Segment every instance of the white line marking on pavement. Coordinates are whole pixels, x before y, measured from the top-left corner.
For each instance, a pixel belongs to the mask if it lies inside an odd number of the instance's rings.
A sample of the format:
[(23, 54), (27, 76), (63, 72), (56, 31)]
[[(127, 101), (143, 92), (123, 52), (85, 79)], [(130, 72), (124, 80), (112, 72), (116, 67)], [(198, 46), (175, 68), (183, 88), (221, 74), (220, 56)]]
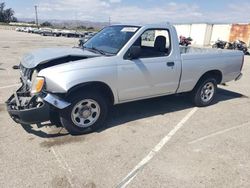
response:
[(248, 125), (250, 125), (250, 122), (247, 122), (243, 124), (238, 126), (233, 127), (219, 131), (206, 136), (200, 138), (192, 141), (187, 144), (192, 144), (196, 143), (200, 141), (202, 141), (209, 138), (222, 134), (223, 134), (230, 131), (244, 127)]
[(66, 166), (65, 166), (60, 158), (52, 146), (51, 149), (56, 159), (60, 165), (63, 169), (67, 170)]
[(15, 84), (11, 85), (5, 86), (0, 87), (0, 89), (4, 89), (9, 88), (20, 86), (22, 84)]
[(149, 152), (149, 154), (138, 163), (131, 172), (129, 172), (127, 176), (118, 184), (117, 188), (125, 188), (135, 177), (140, 170), (142, 170), (145, 165), (162, 149), (177, 132), (178, 130), (184, 126), (184, 125), (192, 116), (198, 109), (199, 108), (195, 107), (169, 132), (153, 149)]
[(69, 184), (70, 182), (71, 187), (74, 187), (74, 184), (73, 184), (71, 179), (72, 175), (72, 171), (69, 166), (68, 164), (64, 159), (62, 155), (58, 150), (57, 153), (53, 147), (51, 147), (51, 149), (57, 161), (61, 167), (62, 168), (65, 170), (67, 170), (70, 174), (71, 177), (67, 176), (66, 176), (68, 180)]

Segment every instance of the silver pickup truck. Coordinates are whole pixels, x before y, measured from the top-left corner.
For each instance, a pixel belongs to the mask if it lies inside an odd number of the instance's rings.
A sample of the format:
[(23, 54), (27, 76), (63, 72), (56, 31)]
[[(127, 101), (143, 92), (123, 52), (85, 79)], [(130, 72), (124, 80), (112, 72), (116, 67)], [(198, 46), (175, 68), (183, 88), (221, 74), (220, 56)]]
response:
[(32, 124), (50, 121), (54, 124), (61, 124), (72, 134), (81, 134), (97, 130), (104, 124), (110, 106), (132, 101), (185, 92), (190, 94), (191, 99), (196, 106), (203, 107), (211, 104), (216, 95), (217, 85), (231, 81), (240, 79), (244, 56), (242, 52), (236, 51), (186, 47), (180, 47), (176, 31), (172, 24), (160, 25), (135, 26), (127, 25), (117, 25), (104, 28), (80, 48), (59, 48), (43, 49), (32, 52), (24, 56), (19, 65), (22, 85), (9, 99), (6, 103), (9, 114), (15, 122), (23, 124)]

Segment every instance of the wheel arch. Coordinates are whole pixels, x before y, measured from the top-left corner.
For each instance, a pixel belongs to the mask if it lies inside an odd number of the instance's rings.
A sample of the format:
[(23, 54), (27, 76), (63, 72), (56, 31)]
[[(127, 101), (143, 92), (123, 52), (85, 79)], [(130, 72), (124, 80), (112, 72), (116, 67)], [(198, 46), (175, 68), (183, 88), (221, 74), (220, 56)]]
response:
[(197, 84), (198, 86), (199, 84), (203, 79), (208, 78), (215, 78), (217, 82), (217, 84), (220, 84), (221, 83), (223, 78), (222, 73), (220, 70), (211, 70), (206, 72), (199, 78), (199, 79), (196, 84), (194, 88), (196, 88)]
[(97, 81), (92, 81), (90, 82), (82, 83), (74, 86), (68, 90), (67, 94), (66, 92), (66, 97), (68, 97), (73, 94), (78, 92), (82, 92), (87, 89), (90, 90), (99, 91), (106, 96), (109, 100), (110, 104), (114, 104), (116, 100), (115, 97), (115, 95), (112, 90), (110, 86), (107, 84), (103, 82)]

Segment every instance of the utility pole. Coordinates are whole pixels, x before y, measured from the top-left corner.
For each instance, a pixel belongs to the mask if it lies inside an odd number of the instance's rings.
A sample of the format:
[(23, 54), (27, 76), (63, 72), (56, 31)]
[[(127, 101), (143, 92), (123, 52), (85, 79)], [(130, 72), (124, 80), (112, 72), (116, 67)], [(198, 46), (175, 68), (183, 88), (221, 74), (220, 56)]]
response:
[(75, 12), (75, 29), (77, 33), (78, 21), (77, 12)]
[(111, 17), (109, 15), (109, 27), (111, 24)]
[(37, 5), (34, 6), (35, 8), (36, 21), (37, 29), (38, 27), (38, 16), (37, 9)]

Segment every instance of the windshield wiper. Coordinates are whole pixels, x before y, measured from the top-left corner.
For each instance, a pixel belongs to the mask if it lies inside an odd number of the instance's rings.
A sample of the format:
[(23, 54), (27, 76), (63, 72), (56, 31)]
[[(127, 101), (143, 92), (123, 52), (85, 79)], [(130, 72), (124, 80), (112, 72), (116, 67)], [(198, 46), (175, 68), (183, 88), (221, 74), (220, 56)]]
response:
[(91, 48), (91, 49), (98, 52), (103, 55), (107, 55), (106, 52), (105, 52), (102, 50), (98, 49), (94, 47)]
[(96, 52), (98, 52), (99, 54), (106, 55), (108, 54), (102, 50), (98, 49), (95, 47), (88, 48), (88, 47), (83, 46), (83, 49), (86, 49)]
[(91, 48), (83, 46), (83, 49), (86, 49), (94, 52), (98, 52), (100, 54), (107, 56), (112, 56), (116, 54), (114, 53), (106, 52), (95, 47), (91, 47)]

